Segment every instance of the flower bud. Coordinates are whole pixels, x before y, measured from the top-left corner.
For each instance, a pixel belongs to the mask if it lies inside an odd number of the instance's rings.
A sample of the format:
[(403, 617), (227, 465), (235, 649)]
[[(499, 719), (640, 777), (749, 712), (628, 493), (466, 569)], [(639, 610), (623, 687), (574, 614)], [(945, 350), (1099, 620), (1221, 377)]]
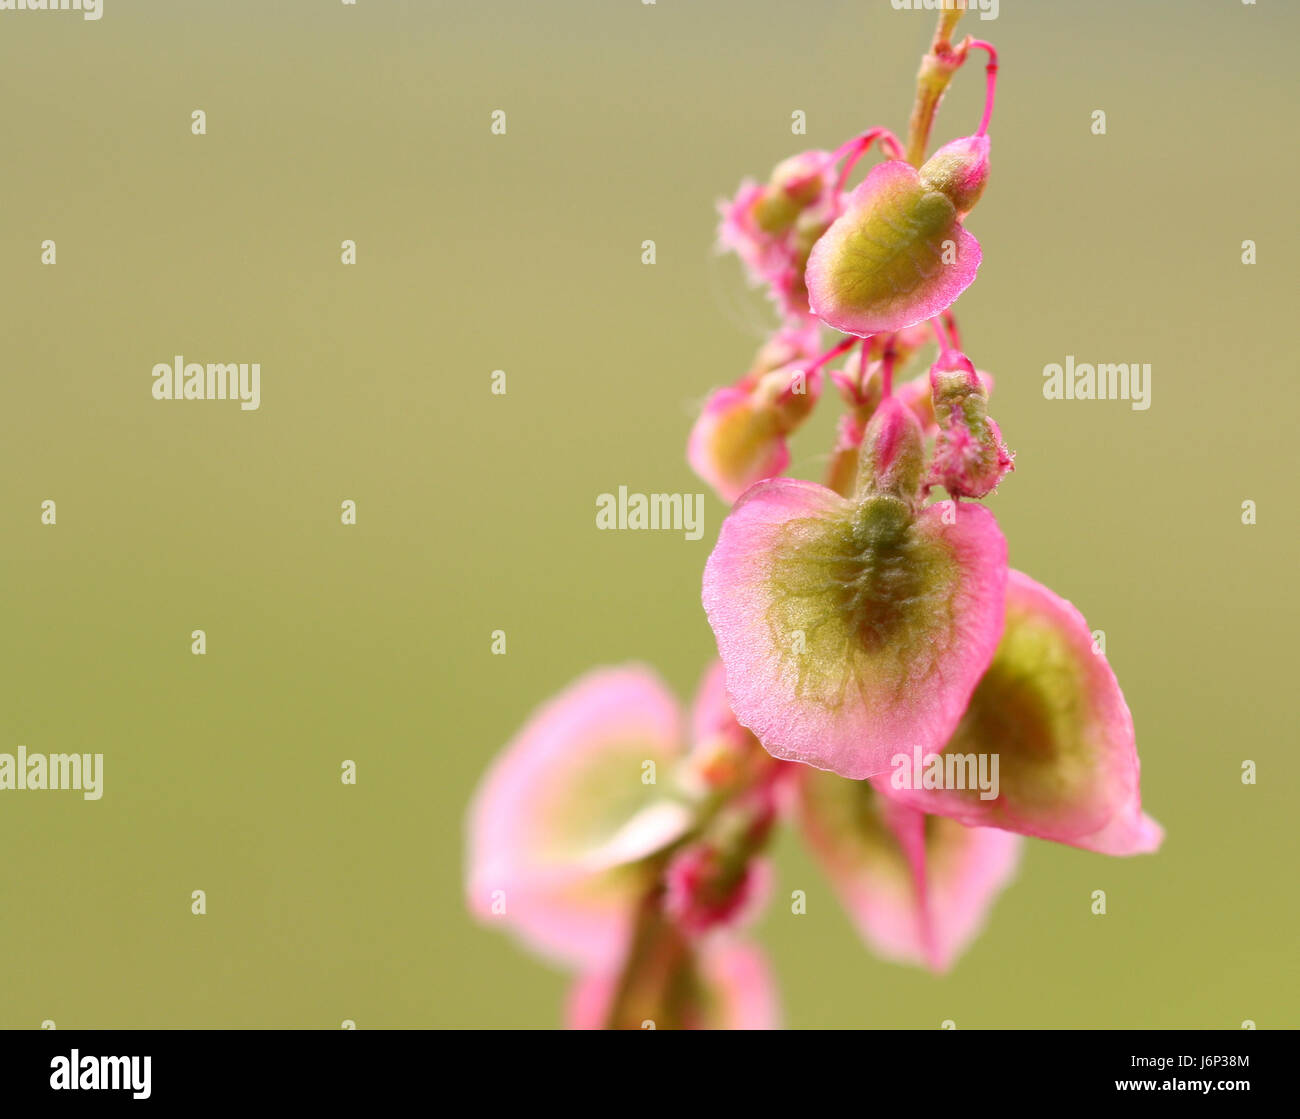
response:
[(920, 179), (931, 189), (939, 191), (947, 196), (960, 216), (964, 216), (976, 205), (984, 190), (988, 180), (990, 143), (988, 135), (966, 137), (952, 142), (939, 149), (920, 169)]
[(919, 423), (911, 410), (893, 396), (881, 401), (864, 433), (860, 458), (859, 493), (890, 495), (901, 499), (910, 505), (915, 502), (920, 488), (924, 454), (922, 435)]
[(829, 189), (828, 171), (831, 166), (831, 156), (828, 152), (814, 150), (798, 154), (785, 160), (775, 168), (768, 183), (755, 203), (753, 214), (756, 225), (768, 235), (783, 234), (792, 228), (804, 210), (818, 202)]
[(1013, 455), (1005, 447), (997, 424), (987, 414), (988, 395), (981, 378), (965, 355), (950, 351), (940, 355), (930, 372), (931, 397), (939, 430), (925, 487), (940, 485), (953, 497), (981, 498), (992, 492), (1007, 472), (1013, 469)]

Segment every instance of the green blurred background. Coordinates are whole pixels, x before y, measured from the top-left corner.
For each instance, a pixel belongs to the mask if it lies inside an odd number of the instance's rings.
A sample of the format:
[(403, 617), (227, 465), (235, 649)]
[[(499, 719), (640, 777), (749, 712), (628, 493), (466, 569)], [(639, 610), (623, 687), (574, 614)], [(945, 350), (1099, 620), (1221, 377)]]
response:
[[(708, 496), (704, 538), (595, 530), (595, 495), (608, 490), (699, 492), (682, 452), (697, 401), (744, 371), (771, 318), (733, 262), (711, 253), (716, 199), (797, 149), (830, 146), (875, 123), (903, 131), (933, 15), (871, 2), (404, 2), (108, 0), (100, 23), (69, 13), (0, 13), (2, 486), (0, 752), (103, 752), (106, 795), (93, 804), (72, 793), (0, 794), (0, 1023), (78, 1025), (556, 1025), (566, 979), (465, 914), (461, 890), (463, 809), (479, 774), (536, 705), (592, 665), (644, 659), (687, 697), (714, 649), (699, 602), (700, 573), (725, 509)], [(991, 186), (969, 224), (986, 249), (980, 279), (957, 306), (968, 352), (998, 379), (993, 406), (1018, 465), (994, 502), (1016, 565), (1076, 602), (1106, 641), (1137, 721), (1147, 807), (1169, 831), (1159, 856), (1122, 861), (1035, 841), (982, 936), (947, 978), (882, 963), (868, 954), (793, 834), (779, 841), (777, 900), (761, 923), (790, 1026), (1236, 1026), (1297, 1024), (1294, 632), (1298, 626), (1291, 394), (1296, 245), (1293, 47), (1300, 11), (1281, 2), (1003, 3), (998, 20), (962, 23), (1002, 51)], [(150, 368), (180, 352), (192, 360), (262, 362), (262, 407), (153, 401)], [(1065, 358), (1152, 363), (1152, 407), (1044, 400), (1041, 369)], [(935, 142), (972, 131), (982, 102), (982, 72), (972, 64), (942, 107)], [(837, 408), (831, 395), (796, 443), (793, 473), (820, 478)], [(808, 915), (789, 915), (789, 890), (808, 890)], [(58, 526), (39, 525), (43, 499), (57, 500)], [(358, 265), (339, 264), (343, 239), (358, 241)], [(358, 786), (340, 785), (342, 760), (358, 762)], [(342, 500), (358, 502), (358, 525), (340, 525)], [(1090, 914), (1092, 890), (1108, 891), (1108, 915)], [(207, 656), (190, 655), (193, 628), (208, 633)], [(190, 915), (192, 890), (207, 891), (208, 915)], [(58, 265), (40, 265), (44, 239), (57, 240)], [(489, 654), (496, 628), (508, 632), (508, 655)], [(1241, 525), (1242, 501), (1258, 502), (1258, 525)], [(507, 135), (490, 134), (492, 110), (507, 111)], [(1258, 264), (1240, 263), (1245, 238), (1258, 241)], [(1245, 758), (1258, 763), (1258, 785), (1240, 783)], [(791, 136), (792, 111), (807, 113), (807, 136)], [(209, 133), (191, 135), (190, 112), (202, 108)], [(658, 264), (641, 264), (642, 240), (656, 240)]]

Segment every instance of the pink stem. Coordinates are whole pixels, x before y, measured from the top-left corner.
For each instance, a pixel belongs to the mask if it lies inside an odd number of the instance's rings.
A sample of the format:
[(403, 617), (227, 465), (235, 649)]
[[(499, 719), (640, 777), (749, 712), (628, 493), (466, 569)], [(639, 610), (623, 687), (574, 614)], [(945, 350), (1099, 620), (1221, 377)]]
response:
[(860, 340), (857, 336), (850, 336), (816, 358), (805, 370), (805, 375), (810, 376), (836, 357), (843, 353)]
[(892, 395), (893, 383), (893, 374), (897, 354), (894, 345), (894, 340), (892, 336), (886, 343), (882, 359), (882, 399), (887, 399)]
[(879, 139), (893, 159), (903, 159), (903, 153), (900, 142), (887, 128), (875, 128), (847, 142), (834, 152), (832, 158), (833, 163), (847, 158), (839, 174), (836, 185), (836, 193), (842, 192), (854, 165), (869, 149), (874, 142)]
[(987, 41), (975, 39), (969, 39), (964, 45), (967, 49), (972, 48), (986, 51), (989, 57), (989, 61), (986, 67), (986, 100), (982, 118), (976, 133), (978, 137), (986, 134), (990, 123), (993, 110), (998, 66), (998, 57), (996, 49)]
[(950, 309), (942, 313), (941, 319), (948, 332), (950, 342), (952, 349), (961, 350), (961, 343), (960, 336), (955, 316)]

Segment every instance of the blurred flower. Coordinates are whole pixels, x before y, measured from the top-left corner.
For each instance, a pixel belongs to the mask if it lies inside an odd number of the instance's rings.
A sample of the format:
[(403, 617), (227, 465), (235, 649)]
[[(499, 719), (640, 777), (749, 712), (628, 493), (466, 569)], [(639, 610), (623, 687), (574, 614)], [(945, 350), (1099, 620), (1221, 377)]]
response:
[(850, 781), (828, 772), (804, 769), (798, 782), (798, 813), (801, 830), (863, 938), (882, 957), (945, 972), (980, 930), (995, 896), (1008, 884), (1018, 865), (1021, 842), (1018, 836), (987, 828), (969, 828), (886, 799), (867, 781)]
[(693, 816), (684, 801), (643, 780), (647, 761), (667, 773), (684, 754), (680, 711), (676, 700), (654, 674), (640, 665), (590, 672), (534, 714), (485, 775), (469, 811), (468, 898), (471, 911), (484, 920), (501, 921), (538, 952), (561, 962), (596, 970), (619, 966), (631, 932), (633, 907), (655, 878), (643, 859), (685, 834)]
[(741, 259), (752, 282), (767, 286), (783, 315), (803, 319), (809, 315), (804, 273), (812, 246), (830, 224), (835, 204), (833, 187), (835, 168), (833, 152), (807, 151), (783, 161), (774, 170), (766, 186), (745, 179), (733, 199), (720, 203), (719, 247), (735, 252)]

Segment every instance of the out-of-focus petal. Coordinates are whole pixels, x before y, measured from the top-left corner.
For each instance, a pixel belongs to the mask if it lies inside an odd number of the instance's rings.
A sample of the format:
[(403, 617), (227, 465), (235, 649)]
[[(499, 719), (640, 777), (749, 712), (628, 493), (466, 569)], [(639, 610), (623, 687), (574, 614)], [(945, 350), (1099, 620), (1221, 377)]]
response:
[[(536, 712), (493, 764), (476, 793), (468, 815), (467, 891), (470, 909), (483, 920), (500, 920), (538, 951), (554, 959), (596, 969), (615, 965), (625, 950), (634, 906), (649, 884), (639, 861), (678, 838), (689, 827), (690, 815), (663, 792), (673, 765), (682, 755), (681, 713), (673, 696), (650, 670), (637, 666), (592, 671)], [(643, 764), (655, 762), (657, 783), (643, 783)]]
[(853, 782), (832, 774), (809, 770), (799, 783), (798, 809), (803, 833), (863, 938), (876, 953), (892, 961), (920, 964), (936, 971), (946, 971), (982, 928), (993, 900), (1014, 875), (1022, 845), (1019, 837), (994, 829), (968, 828), (950, 819), (927, 815), (882, 796), (870, 782)]
[(733, 386), (720, 389), (711, 394), (692, 429), (688, 440), (687, 457), (691, 468), (726, 501), (733, 502), (754, 482), (781, 474), (789, 462), (789, 454), (779, 416), (745, 389)]

